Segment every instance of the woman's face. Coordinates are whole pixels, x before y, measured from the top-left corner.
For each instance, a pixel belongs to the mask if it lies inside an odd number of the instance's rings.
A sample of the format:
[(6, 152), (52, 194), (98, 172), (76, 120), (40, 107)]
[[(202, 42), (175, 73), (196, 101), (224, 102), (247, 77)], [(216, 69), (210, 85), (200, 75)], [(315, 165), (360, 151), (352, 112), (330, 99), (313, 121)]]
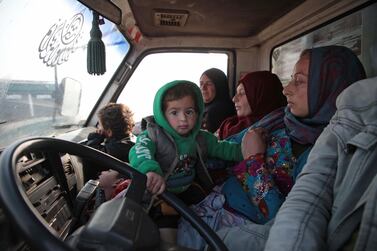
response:
[(241, 83), (240, 83), (237, 88), (236, 93), (232, 100), (233, 100), (237, 114), (238, 117), (242, 117), (246, 116), (251, 115), (252, 111), (250, 106), (248, 102), (244, 87), (245, 86)]
[(297, 62), (293, 70), (292, 77), (291, 81), (283, 89), (283, 94), (286, 96), (288, 105), (292, 114), (298, 117), (306, 117), (309, 115), (308, 94), (308, 82), (309, 64), (310, 60), (309, 57), (303, 57)]
[(200, 87), (204, 102), (205, 103), (209, 103), (215, 98), (216, 94), (216, 89), (215, 85), (212, 81), (212, 80), (207, 77), (206, 75), (202, 75), (200, 79)]

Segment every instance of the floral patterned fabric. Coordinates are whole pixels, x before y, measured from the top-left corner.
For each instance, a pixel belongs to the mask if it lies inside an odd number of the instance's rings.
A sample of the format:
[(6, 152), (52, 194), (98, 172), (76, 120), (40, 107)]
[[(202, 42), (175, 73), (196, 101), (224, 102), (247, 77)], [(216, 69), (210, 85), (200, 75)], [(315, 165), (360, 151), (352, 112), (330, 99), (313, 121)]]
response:
[[(255, 155), (233, 167), (233, 173), (235, 178), (231, 178), (226, 181), (222, 190), (230, 207), (246, 216), (255, 223), (263, 224), (274, 217), (287, 194), (292, 188), (296, 174), (299, 172), (294, 169), (301, 168), (296, 165), (297, 161), (292, 152), (292, 146), (289, 137), (284, 129), (280, 129), (272, 132), (267, 145), (267, 149), (265, 154), (259, 154)], [(243, 192), (244, 196), (240, 196)]]
[[(291, 141), (284, 128), (273, 131), (270, 138), (267, 149), (266, 154), (259, 154), (241, 162), (232, 169), (234, 175), (228, 179), (224, 184), (215, 188), (214, 191), (198, 204), (191, 206), (191, 209), (215, 231), (219, 230), (225, 227), (230, 227), (253, 223), (264, 224), (275, 216), (285, 197), (292, 187), (296, 177), (306, 162), (310, 147), (303, 152), (298, 159), (293, 157)], [(205, 242), (187, 220), (181, 219), (178, 227), (177, 238), (177, 243), (182, 246), (200, 250), (204, 248)]]

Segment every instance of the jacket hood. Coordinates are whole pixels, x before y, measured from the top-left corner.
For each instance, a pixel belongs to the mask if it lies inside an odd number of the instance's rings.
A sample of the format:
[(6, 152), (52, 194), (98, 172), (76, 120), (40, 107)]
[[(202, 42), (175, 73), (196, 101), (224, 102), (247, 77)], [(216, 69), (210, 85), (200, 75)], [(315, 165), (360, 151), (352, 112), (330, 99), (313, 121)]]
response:
[(163, 100), (165, 95), (168, 90), (175, 86), (180, 85), (185, 83), (191, 85), (196, 95), (196, 103), (198, 111), (198, 117), (195, 126), (189, 135), (184, 138), (190, 137), (194, 139), (199, 131), (201, 127), (202, 120), (204, 108), (204, 103), (200, 89), (196, 84), (189, 81), (183, 80), (176, 80), (166, 84), (159, 89), (156, 94), (154, 99), (153, 106), (153, 112), (154, 118), (157, 124), (166, 130), (173, 138), (178, 139), (183, 137), (176, 132), (170, 125), (166, 119), (164, 115), (163, 108)]

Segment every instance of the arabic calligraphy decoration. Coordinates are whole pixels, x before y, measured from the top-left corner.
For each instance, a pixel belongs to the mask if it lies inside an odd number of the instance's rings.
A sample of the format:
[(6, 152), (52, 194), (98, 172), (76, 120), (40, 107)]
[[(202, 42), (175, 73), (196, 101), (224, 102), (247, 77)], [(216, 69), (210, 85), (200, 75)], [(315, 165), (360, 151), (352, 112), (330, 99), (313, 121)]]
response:
[(84, 21), (84, 17), (82, 13), (76, 13), (69, 21), (65, 20), (64, 21), (60, 20), (57, 24), (53, 24), (42, 40), (39, 46), (39, 58), (43, 60), (43, 63), (49, 66), (53, 67), (61, 64), (68, 61), (70, 55), (74, 52), (77, 47), (78, 42), (82, 36), (82, 29)]

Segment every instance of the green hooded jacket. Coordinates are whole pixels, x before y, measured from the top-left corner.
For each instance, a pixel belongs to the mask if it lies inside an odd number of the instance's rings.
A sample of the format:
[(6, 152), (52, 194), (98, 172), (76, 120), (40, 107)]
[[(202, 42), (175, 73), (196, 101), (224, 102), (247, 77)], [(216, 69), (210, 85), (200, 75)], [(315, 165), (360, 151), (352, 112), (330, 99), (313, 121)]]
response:
[[(176, 152), (172, 155), (178, 154), (178, 158), (182, 163), (178, 164), (176, 169), (169, 177), (167, 181), (167, 186), (169, 189), (169, 181), (173, 181), (177, 177), (186, 176), (190, 185), (195, 175), (195, 166), (198, 161), (197, 156), (197, 143), (198, 133), (204, 139), (205, 143), (207, 156), (226, 160), (239, 161), (243, 159), (240, 145), (236, 143), (232, 143), (225, 141), (220, 141), (211, 133), (200, 129), (204, 108), (204, 104), (200, 89), (197, 85), (191, 82), (182, 80), (177, 80), (166, 84), (159, 89), (155, 96), (153, 107), (153, 113), (155, 122), (158, 126), (159, 130), (162, 130), (170, 139), (174, 140)], [(187, 83), (191, 85), (196, 94), (198, 113), (198, 118), (195, 125), (190, 134), (183, 136), (179, 135), (170, 125), (164, 116), (163, 107), (163, 98), (167, 90), (182, 83)], [(136, 143), (131, 149), (129, 153), (129, 158), (131, 166), (143, 173), (152, 172), (165, 176), (170, 166), (161, 166), (161, 160), (157, 159), (159, 149), (157, 149), (156, 144), (151, 138), (146, 129), (137, 138)], [(180, 184), (180, 186), (187, 188), (187, 184)], [(186, 168), (178, 168), (184, 163)], [(187, 162), (190, 170), (190, 172), (187, 172)], [(167, 140), (165, 144), (173, 144)], [(178, 186), (175, 183), (173, 187)]]

